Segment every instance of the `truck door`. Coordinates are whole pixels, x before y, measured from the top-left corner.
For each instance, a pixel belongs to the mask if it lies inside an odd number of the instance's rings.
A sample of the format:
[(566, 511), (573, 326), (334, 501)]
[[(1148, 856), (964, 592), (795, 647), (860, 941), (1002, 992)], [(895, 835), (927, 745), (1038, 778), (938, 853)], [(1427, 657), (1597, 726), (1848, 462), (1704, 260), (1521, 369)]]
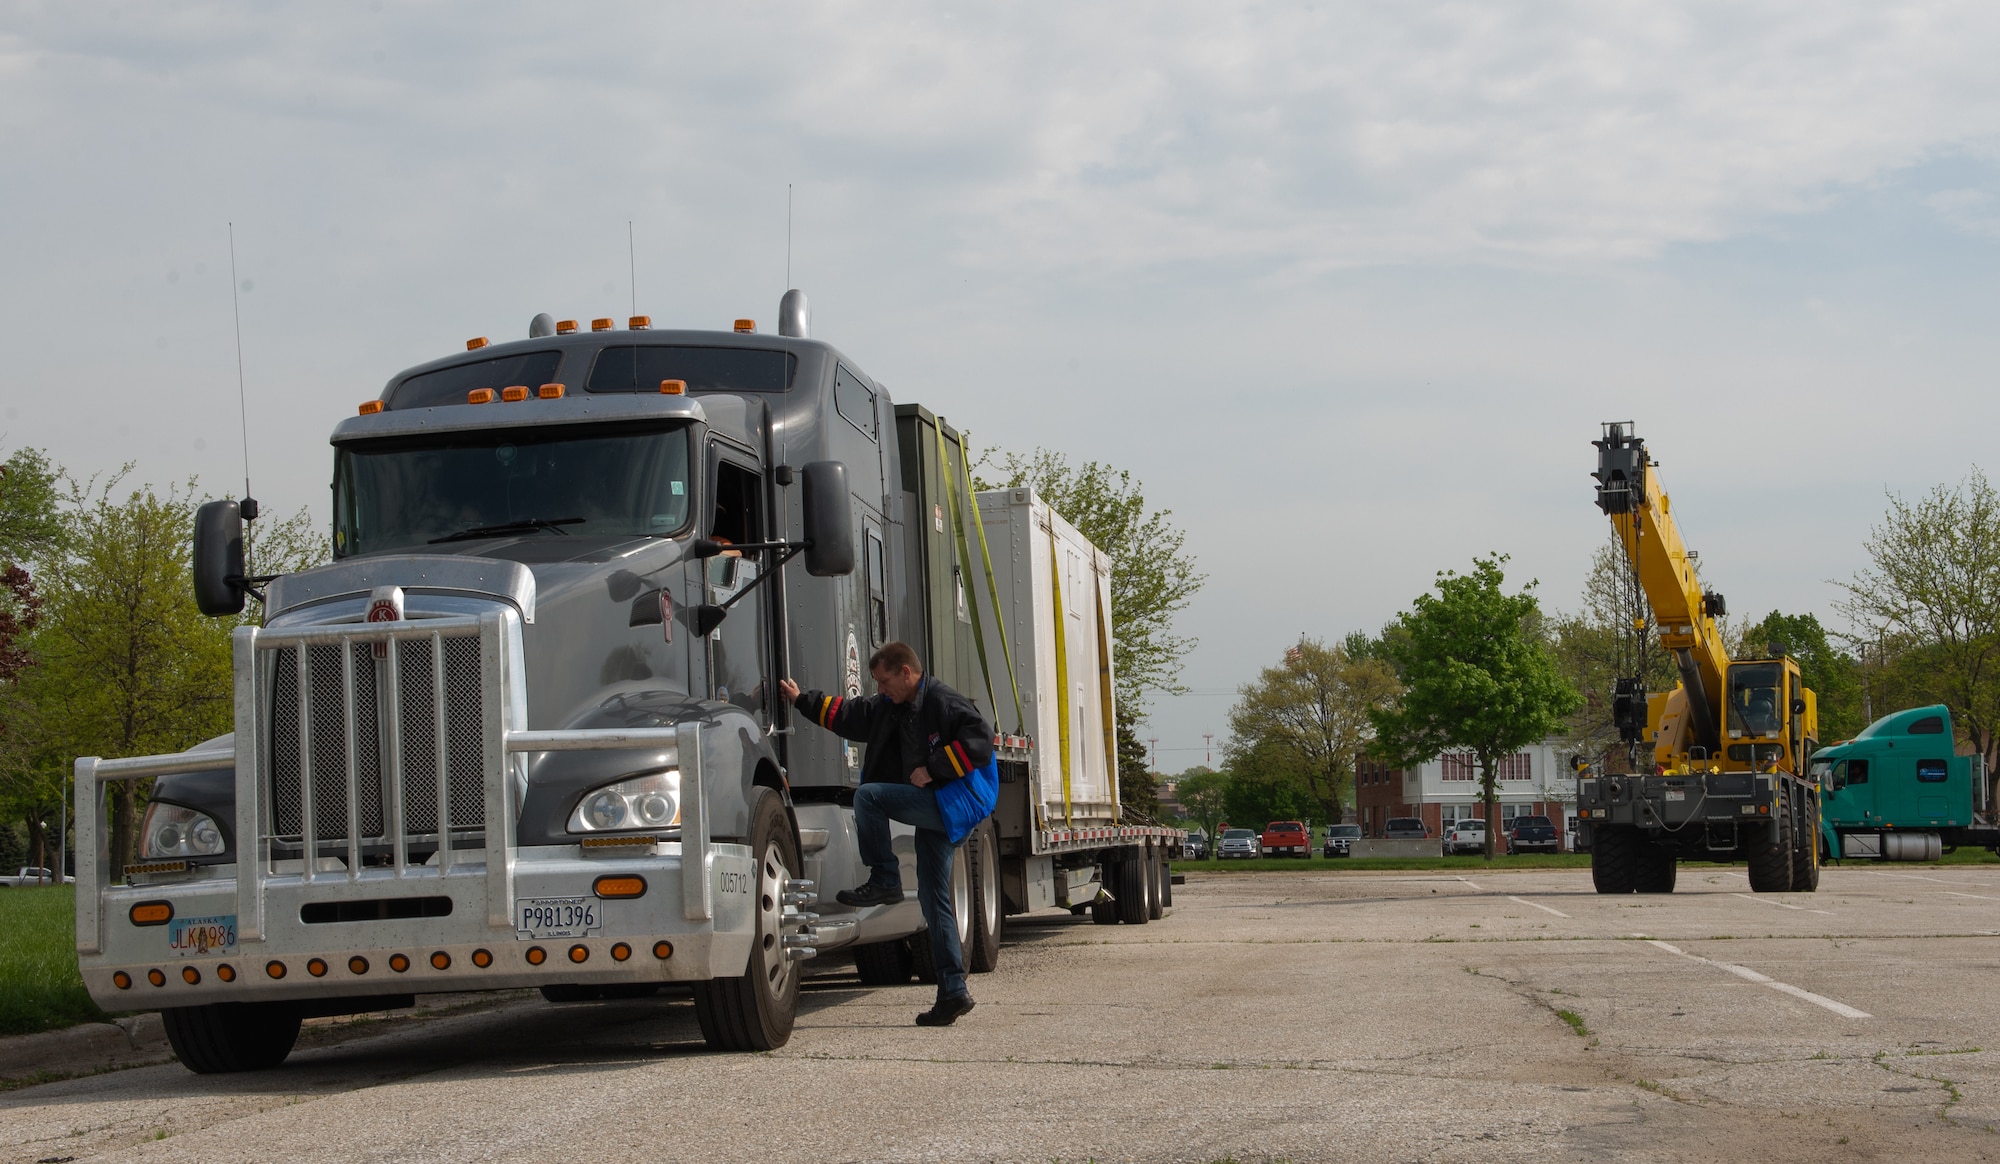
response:
[[(769, 633), (766, 623), (767, 598), (764, 588), (752, 586), (759, 575), (758, 554), (729, 550), (704, 562), (704, 601), (719, 606), (743, 594), (705, 643), (708, 696), (746, 709), (768, 727), (771, 691), (768, 676)], [(752, 458), (726, 446), (711, 446), (711, 506), (706, 536), (731, 546), (766, 541), (759, 472)]]

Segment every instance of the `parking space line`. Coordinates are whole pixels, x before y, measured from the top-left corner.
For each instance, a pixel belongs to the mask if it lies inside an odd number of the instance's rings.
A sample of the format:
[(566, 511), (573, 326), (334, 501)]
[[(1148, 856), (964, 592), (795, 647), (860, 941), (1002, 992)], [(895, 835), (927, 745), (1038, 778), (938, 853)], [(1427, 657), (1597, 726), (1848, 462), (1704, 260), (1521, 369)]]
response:
[(1530, 901), (1517, 896), (1510, 896), (1509, 900), (1517, 903), (1535, 908), (1562, 918), (1569, 918), (1569, 915), (1553, 908)]
[(1834, 1000), (1786, 983), (1780, 982), (1749, 968), (1722, 962), (1689, 953), (1663, 941), (1647, 938), (1638, 933), (1630, 936), (1642, 938), (1652, 945), (1675, 955), (1716, 968), (1753, 983), (1759, 984), (1822, 1007), (1847, 1018), (1858, 1019), (1872, 1018), (1870, 1014)]
[(1737, 893), (1732, 895), (1755, 903), (1780, 907), (1797, 911), (1810, 912), (1831, 916), (1833, 911), (1813, 909), (1765, 897), (1759, 897), (1748, 894)]
[(2000, 898), (1982, 895), (1954, 892), (1956, 891), (1942, 891), (1947, 895), (1978, 899), (1979, 900), (2000, 901)]
[(1475, 890), (1479, 890), (1480, 887), (1466, 878), (1460, 876), (1455, 879)]

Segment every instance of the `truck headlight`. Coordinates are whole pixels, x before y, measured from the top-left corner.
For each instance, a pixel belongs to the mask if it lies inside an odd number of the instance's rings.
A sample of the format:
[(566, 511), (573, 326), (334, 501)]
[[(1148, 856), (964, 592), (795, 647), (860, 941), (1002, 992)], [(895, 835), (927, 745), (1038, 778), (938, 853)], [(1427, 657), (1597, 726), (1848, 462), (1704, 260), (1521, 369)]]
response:
[(196, 810), (164, 802), (154, 802), (148, 806), (141, 828), (141, 855), (146, 861), (221, 855), (226, 847), (222, 833), (212, 817)]
[(586, 833), (661, 829), (678, 825), (680, 821), (680, 782), (678, 769), (627, 779), (592, 790), (584, 795), (573, 812), (567, 827), (569, 833)]

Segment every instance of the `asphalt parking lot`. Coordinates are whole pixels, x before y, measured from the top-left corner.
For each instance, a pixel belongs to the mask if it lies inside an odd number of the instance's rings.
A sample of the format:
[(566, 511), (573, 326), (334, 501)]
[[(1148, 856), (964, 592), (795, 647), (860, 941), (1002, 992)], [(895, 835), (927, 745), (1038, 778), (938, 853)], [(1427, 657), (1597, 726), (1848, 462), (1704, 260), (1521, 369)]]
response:
[(551, 1006), (534, 997), (302, 1050), (281, 1070), (258, 1077), (197, 1077), (170, 1063), (0, 1094), (0, 1160), (543, 1160), (572, 1158), (742, 1160), (1121, 1160), (1866, 1159), (1952, 1153), (1969, 1160), (2000, 1156), (2000, 867), (1830, 868), (1818, 894), (1751, 895), (1739, 871), (1687, 865), (1672, 897), (1596, 897), (1585, 871), (1489, 873), (1470, 861), (1463, 872), (1193, 874), (1168, 918), (1143, 927), (1099, 927), (1057, 912), (1016, 923), (999, 972), (973, 979), (979, 1009), (948, 1031), (909, 1026), (929, 988), (863, 989), (837, 961), (817, 967), (794, 1041), (771, 1056), (708, 1055), (685, 1000)]

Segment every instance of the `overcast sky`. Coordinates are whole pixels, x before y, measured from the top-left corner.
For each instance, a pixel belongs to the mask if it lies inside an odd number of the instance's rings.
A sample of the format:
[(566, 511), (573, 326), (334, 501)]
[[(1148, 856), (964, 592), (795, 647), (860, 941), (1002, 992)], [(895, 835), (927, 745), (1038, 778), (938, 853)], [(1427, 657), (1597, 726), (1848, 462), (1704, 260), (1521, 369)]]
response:
[(1446, 569), (1496, 550), (1556, 608), (1571, 608), (1605, 523), (1590, 502), (1597, 423), (1632, 418), (1651, 444), (1708, 581), (1741, 613), (1831, 611), (1889, 491), (1916, 493), (1994, 459), (2000, 194), (2000, 7), (1966, 3), (909, 4), (30, 3), (0, 0), (0, 309), (17, 351), (0, 392), (0, 455), (29, 443), (85, 477), (135, 461), (137, 479), (233, 492), (242, 475), (226, 223), (235, 222), (253, 480), (267, 506), (325, 516), (329, 429), (399, 369), (461, 349), (467, 336), (523, 336), (530, 317), (628, 314), (627, 221), (636, 240), (636, 306), (662, 326), (720, 327), (745, 314), (771, 325), (786, 279), (786, 184), (797, 198), (790, 280), (812, 296), (815, 335), (841, 346), (903, 401), (927, 403), (987, 446), (1053, 449), (1130, 468), (1184, 527), (1209, 580), (1185, 616), (1192, 695), (1153, 704), (1161, 769), (1201, 762), (1204, 732), (1225, 733), (1230, 695), (1296, 638), (1377, 629)]

